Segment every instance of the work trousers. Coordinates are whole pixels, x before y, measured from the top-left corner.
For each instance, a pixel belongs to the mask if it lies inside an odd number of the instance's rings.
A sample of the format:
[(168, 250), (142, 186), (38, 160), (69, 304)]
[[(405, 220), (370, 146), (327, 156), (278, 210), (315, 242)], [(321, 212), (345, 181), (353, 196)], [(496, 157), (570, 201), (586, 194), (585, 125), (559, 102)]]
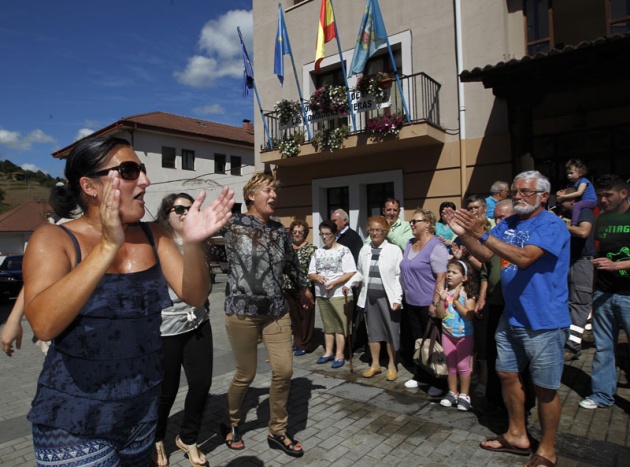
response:
[(568, 301), (571, 319), (570, 334), (565, 346), (575, 352), (580, 351), (582, 338), (586, 324), (592, 308), (593, 274), (593, 266), (590, 258), (577, 259), (570, 267), (569, 274), (569, 299)]
[(291, 322), (288, 313), (280, 318), (265, 316), (226, 315), (225, 322), (228, 335), (236, 362), (236, 371), (227, 393), (228, 399), (228, 409), (231, 426), (238, 426), (243, 420), (242, 405), (248, 389), (255, 377), (257, 368), (257, 355), (258, 339), (262, 336), (262, 341), (266, 348), (272, 369), (272, 377), (269, 395), (270, 417), (269, 430), (272, 435), (283, 435), (287, 432), (288, 419), (287, 406), (293, 369)]

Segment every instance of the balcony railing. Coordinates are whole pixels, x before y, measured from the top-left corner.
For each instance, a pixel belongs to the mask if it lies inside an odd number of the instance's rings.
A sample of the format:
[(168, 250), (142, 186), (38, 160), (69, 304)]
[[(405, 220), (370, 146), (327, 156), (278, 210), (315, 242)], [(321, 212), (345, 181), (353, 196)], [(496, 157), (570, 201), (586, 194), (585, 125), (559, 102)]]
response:
[[(424, 73), (420, 72), (412, 75), (400, 75), (401, 86), (411, 123), (428, 122), (440, 128), (440, 117), (439, 94), (441, 85), (436, 81)], [(326, 128), (338, 127), (342, 125), (348, 125), (351, 134), (357, 134), (366, 132), (367, 123), (369, 119), (387, 114), (399, 114), (405, 116), (405, 125), (408, 124), (402, 98), (397, 84), (394, 80), (390, 89), (386, 90), (386, 100), (375, 108), (364, 112), (359, 111), (355, 112), (356, 133), (353, 129), (351, 115), (324, 120), (310, 122), (311, 137)], [(308, 134), (304, 125), (288, 127), (282, 127), (279, 120), (278, 111), (263, 112), (272, 140), (279, 141), (289, 138), (298, 133), (304, 133), (304, 141), (309, 142)], [(271, 149), (265, 144), (263, 151)], [(354, 89), (350, 89), (350, 93), (354, 96)]]

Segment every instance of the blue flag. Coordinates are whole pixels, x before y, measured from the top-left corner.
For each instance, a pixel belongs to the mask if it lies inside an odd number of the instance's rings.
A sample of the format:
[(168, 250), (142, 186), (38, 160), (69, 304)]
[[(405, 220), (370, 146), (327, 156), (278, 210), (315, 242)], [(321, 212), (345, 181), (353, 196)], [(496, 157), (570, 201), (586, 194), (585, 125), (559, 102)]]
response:
[(278, 4), (278, 26), (275, 45), (274, 66), (274, 73), (278, 76), (281, 86), (283, 85), (284, 77), (284, 63), (283, 58), (285, 54), (291, 54), (291, 49), (287, 31), (284, 19), (284, 16), (281, 4)]
[(348, 77), (356, 74), (363, 73), (368, 59), (375, 53), (379, 46), (387, 41), (387, 34), (379, 6), (378, 0), (367, 0), (364, 14), (360, 26), (356, 45)]
[(238, 32), (242, 48), (243, 59), (244, 63), (243, 70), (243, 97), (247, 97), (249, 89), (252, 89), (254, 85), (253, 67), (248, 55), (242, 36), (240, 29), (240, 27), (236, 27)]

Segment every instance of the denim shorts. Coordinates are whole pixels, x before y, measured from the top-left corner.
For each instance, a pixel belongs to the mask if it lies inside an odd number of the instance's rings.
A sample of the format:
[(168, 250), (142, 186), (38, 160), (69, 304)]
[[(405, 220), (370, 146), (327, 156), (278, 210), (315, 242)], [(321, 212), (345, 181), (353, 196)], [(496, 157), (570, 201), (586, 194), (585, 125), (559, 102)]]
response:
[(497, 348), (496, 370), (505, 373), (515, 373), (524, 371), (528, 365), (532, 380), (535, 385), (547, 389), (559, 389), (564, 365), (564, 346), (569, 334), (569, 327), (547, 330), (534, 330), (510, 325), (504, 313), (499, 322), (495, 336)]

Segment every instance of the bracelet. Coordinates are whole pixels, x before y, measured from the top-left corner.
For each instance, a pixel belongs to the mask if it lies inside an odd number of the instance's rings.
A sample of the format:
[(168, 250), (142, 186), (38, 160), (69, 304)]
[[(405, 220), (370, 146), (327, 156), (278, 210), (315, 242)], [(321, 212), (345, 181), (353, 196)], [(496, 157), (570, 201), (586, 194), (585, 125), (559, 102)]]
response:
[(439, 300), (436, 300), (432, 302), (433, 306), (437, 307), (439, 303)]

